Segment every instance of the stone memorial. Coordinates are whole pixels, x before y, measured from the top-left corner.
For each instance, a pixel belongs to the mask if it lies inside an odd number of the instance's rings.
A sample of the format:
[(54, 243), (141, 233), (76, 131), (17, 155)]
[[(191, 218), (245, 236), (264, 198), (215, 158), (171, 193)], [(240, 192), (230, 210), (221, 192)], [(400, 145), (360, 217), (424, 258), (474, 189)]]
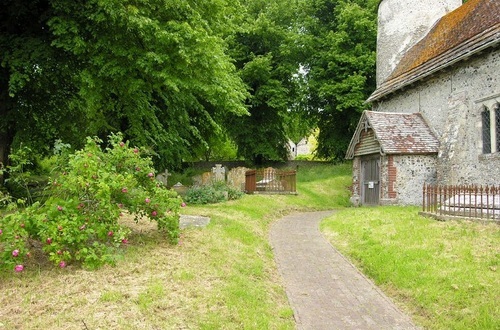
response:
[(185, 195), (188, 189), (189, 188), (185, 186), (181, 183), (179, 182), (174, 185), (173, 185), (172, 189), (176, 191), (179, 195)]
[(169, 173), (167, 169), (162, 173), (159, 173), (156, 177), (156, 179), (157, 181), (162, 183), (166, 188), (168, 184), (168, 177), (172, 175), (173, 174)]
[(246, 178), (245, 174), (249, 169), (245, 167), (238, 167), (232, 169), (228, 172), (227, 179), (227, 184), (230, 186), (240, 190), (243, 191), (245, 190), (245, 182)]
[(213, 182), (212, 181), (213, 176), (212, 172), (204, 172), (202, 175), (201, 181), (201, 185), (207, 185)]
[(225, 168), (220, 164), (216, 164), (215, 167), (212, 167), (213, 179), (214, 182), (221, 182), (219, 181), (225, 182)]
[(192, 177), (193, 185), (193, 186), (198, 187), (203, 185), (203, 179), (202, 175), (196, 175)]

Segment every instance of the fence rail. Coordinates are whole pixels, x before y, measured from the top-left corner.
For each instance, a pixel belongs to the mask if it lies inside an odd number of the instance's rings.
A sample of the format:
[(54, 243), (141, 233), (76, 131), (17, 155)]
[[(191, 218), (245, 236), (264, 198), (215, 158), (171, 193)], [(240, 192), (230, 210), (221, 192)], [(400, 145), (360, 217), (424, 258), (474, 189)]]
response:
[(245, 192), (250, 194), (257, 193), (285, 193), (296, 194), (296, 170), (286, 171), (273, 169), (267, 168), (269, 169), (250, 170), (245, 173)]
[(436, 216), (454, 216), (487, 220), (500, 220), (500, 186), (457, 185), (456, 186), (434, 185), (429, 185), (425, 184), (423, 188), (423, 213)]

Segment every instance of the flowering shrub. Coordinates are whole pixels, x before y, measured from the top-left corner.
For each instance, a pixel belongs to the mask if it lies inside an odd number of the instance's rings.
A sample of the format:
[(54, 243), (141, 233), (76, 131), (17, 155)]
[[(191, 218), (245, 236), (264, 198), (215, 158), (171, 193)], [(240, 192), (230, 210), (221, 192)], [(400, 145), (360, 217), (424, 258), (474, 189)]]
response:
[(119, 225), (118, 220), (122, 212), (127, 210), (135, 216), (136, 221), (143, 216), (157, 222), (159, 230), (163, 231), (173, 243), (177, 242), (179, 231), (179, 217), (178, 213), (182, 200), (174, 191), (168, 190), (156, 181), (151, 159), (147, 157), (142, 157), (139, 148), (131, 148), (122, 139), (121, 135), (111, 135), (110, 146), (104, 150), (99, 145), (103, 142), (96, 138), (88, 138), (85, 148), (70, 155), (68, 162), (57, 176), (52, 179), (48, 188), (48, 199), (43, 203), (38, 202), (26, 208), (7, 215), (0, 221), (0, 267), (21, 271), (25, 268), (24, 260), (30, 256), (28, 238), (40, 241), (44, 251), (52, 262), (62, 268), (73, 262), (81, 262), (85, 267), (96, 268), (105, 263), (114, 263), (113, 250), (128, 241), (129, 229)]

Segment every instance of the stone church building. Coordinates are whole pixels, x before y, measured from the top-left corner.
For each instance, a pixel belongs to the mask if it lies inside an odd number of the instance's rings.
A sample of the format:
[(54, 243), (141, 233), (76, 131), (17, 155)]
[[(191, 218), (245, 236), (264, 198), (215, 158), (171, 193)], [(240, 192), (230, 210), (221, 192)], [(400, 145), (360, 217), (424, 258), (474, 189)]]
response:
[(469, 0), (464, 4), (459, 0), (382, 0), (378, 12), (377, 67), (377, 88), (367, 100), (372, 106), (372, 110), (363, 112), (345, 157), (353, 160), (353, 188), (351, 201), (355, 204), (421, 204), (423, 183), (496, 185), (500, 183), (500, 0)]

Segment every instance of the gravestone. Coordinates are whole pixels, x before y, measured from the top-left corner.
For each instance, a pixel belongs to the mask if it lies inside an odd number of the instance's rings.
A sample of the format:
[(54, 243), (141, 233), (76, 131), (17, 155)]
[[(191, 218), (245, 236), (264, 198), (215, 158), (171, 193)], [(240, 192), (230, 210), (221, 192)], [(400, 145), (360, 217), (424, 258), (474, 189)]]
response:
[(245, 174), (249, 169), (245, 167), (239, 167), (231, 169), (228, 173), (227, 178), (227, 182), (229, 186), (233, 187), (242, 191), (246, 190), (245, 189), (245, 182), (246, 178)]
[(182, 215), (181, 213), (179, 221), (179, 225), (180, 229), (184, 229), (190, 227), (197, 227), (199, 228), (207, 226), (210, 222), (210, 218), (209, 217), (193, 215)]
[(193, 186), (198, 187), (203, 185), (203, 179), (202, 175), (196, 175), (192, 177), (193, 185)]
[(222, 181), (225, 182), (225, 168), (220, 164), (216, 164), (215, 167), (212, 167), (213, 178), (214, 182), (218, 182)]
[(212, 178), (213, 176), (212, 172), (205, 172), (202, 174), (201, 185), (207, 185), (211, 183), (212, 182)]
[(184, 196), (189, 188), (183, 185), (179, 182), (174, 185), (173, 185), (172, 189), (178, 193), (180, 195)]
[(168, 181), (168, 177), (172, 175), (173, 174), (169, 173), (167, 169), (163, 172), (165, 173), (160, 173), (156, 176), (156, 180), (160, 182), (166, 187), (167, 187)]

